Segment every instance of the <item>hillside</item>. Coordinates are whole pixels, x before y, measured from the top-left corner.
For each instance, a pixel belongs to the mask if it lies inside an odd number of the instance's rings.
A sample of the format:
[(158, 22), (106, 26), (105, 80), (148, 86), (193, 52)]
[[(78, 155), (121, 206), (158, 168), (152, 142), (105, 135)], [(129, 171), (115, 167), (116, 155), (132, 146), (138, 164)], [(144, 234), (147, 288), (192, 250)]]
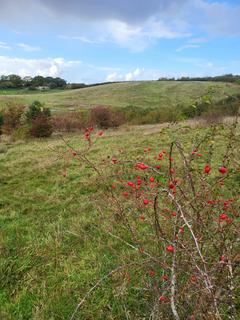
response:
[(195, 101), (200, 97), (207, 93), (210, 89), (216, 101), (223, 99), (227, 95), (240, 94), (240, 86), (236, 84), (209, 82), (193, 82), (189, 81), (183, 82), (155, 81), (137, 81), (135, 82), (129, 82), (108, 84), (94, 87), (65, 91), (46, 93), (19, 94), (3, 95), (0, 94), (0, 107), (3, 107), (7, 104), (13, 102), (27, 104), (35, 100), (39, 100), (49, 107), (56, 111), (61, 110), (66, 110), (74, 108), (88, 108), (97, 104), (102, 104), (117, 107), (124, 107), (130, 105), (147, 108), (152, 107), (169, 108), (181, 104), (189, 103)]

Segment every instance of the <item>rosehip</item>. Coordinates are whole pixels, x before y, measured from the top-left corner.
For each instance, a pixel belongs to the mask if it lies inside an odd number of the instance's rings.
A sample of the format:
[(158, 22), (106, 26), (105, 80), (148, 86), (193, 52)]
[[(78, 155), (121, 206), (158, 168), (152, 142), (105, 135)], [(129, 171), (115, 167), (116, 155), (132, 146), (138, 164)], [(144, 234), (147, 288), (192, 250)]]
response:
[(134, 183), (131, 181), (130, 180), (127, 184), (129, 185), (127, 186), (134, 187)]
[(220, 173), (224, 174), (228, 172), (226, 171), (228, 171), (226, 167), (222, 166), (220, 167), (218, 168), (220, 169), (218, 169)]
[(175, 187), (175, 184), (172, 182), (169, 183), (169, 188), (172, 189), (176, 188)]
[(206, 174), (210, 173), (211, 169), (212, 168), (208, 165), (207, 164), (204, 168), (204, 171)]
[(164, 302), (168, 301), (168, 298), (165, 296), (160, 296), (159, 299), (159, 301)]
[(223, 221), (228, 219), (228, 216), (227, 215), (223, 213), (223, 215), (222, 213), (219, 217), (220, 220), (224, 220)]
[(156, 274), (157, 273), (153, 270), (149, 270), (149, 275), (150, 277), (154, 277)]
[(167, 246), (166, 250), (169, 252), (174, 252), (174, 247), (172, 245), (168, 245), (170, 246)]

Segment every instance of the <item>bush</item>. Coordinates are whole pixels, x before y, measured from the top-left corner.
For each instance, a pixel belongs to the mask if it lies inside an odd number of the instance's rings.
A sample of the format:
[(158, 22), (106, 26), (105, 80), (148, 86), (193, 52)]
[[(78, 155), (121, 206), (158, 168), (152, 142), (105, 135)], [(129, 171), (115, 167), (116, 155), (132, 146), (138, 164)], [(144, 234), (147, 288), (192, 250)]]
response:
[(53, 128), (51, 123), (49, 117), (43, 114), (39, 114), (32, 122), (32, 125), (30, 131), (31, 136), (36, 137), (50, 137), (53, 132)]
[(41, 114), (43, 107), (42, 103), (41, 103), (38, 101), (34, 101), (28, 108), (28, 109), (25, 114), (27, 120), (31, 122), (33, 120), (37, 118), (39, 114)]
[[(237, 129), (238, 118), (223, 131), (223, 126), (210, 126), (202, 137), (197, 130), (191, 141), (178, 141), (182, 131), (173, 132), (165, 131), (169, 144), (164, 150), (158, 148), (163, 144), (153, 139), (150, 148), (144, 148), (146, 140), (141, 148), (139, 144), (134, 157), (131, 148), (116, 155), (116, 149), (110, 157), (101, 159), (84, 152), (84, 157), (75, 158), (82, 164), (84, 161), (87, 168), (91, 167), (93, 171), (94, 187), (102, 191), (99, 197), (93, 197), (101, 222), (100, 228), (104, 236), (114, 238), (116, 242), (115, 250), (111, 247), (113, 253), (123, 260), (122, 265), (116, 265), (114, 260), (114, 268), (99, 279), (93, 288), (103, 284), (103, 279), (111, 278), (107, 284), (115, 292), (121, 291), (123, 304), (134, 294), (138, 305), (146, 306), (143, 312), (146, 319), (238, 319), (238, 272), (239, 256), (238, 252), (239, 232), (239, 196), (238, 192), (239, 180), (238, 160), (239, 136)], [(82, 150), (75, 150), (74, 155), (83, 154)], [(121, 244), (125, 245), (123, 250), (119, 250)], [(91, 131), (87, 139), (91, 142)], [(68, 145), (69, 151), (73, 151), (72, 147)]]
[(52, 120), (53, 130), (59, 132), (72, 132), (80, 130), (86, 126), (84, 116), (82, 113), (78, 112), (69, 112), (67, 113), (57, 114), (52, 117)]
[(11, 106), (6, 108), (3, 112), (3, 119), (2, 132), (5, 134), (10, 135), (14, 132), (13, 131), (20, 127), (21, 123), (21, 118), (24, 112), (24, 106), (18, 105), (13, 105)]
[(124, 123), (124, 118), (120, 111), (114, 111), (109, 108), (110, 107), (102, 106), (97, 106), (91, 110), (90, 118), (90, 122), (91, 124), (101, 128), (104, 128), (117, 127)]

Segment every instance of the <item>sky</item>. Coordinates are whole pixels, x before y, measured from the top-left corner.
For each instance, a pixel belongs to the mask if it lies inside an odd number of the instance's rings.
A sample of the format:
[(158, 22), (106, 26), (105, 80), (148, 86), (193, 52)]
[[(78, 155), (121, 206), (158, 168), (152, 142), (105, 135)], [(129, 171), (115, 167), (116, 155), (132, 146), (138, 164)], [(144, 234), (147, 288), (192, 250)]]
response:
[(0, 74), (17, 74), (21, 76), (32, 76), (39, 75), (46, 76), (61, 77), (70, 82), (78, 82), (91, 83), (110, 81), (154, 80), (160, 77), (209, 76), (229, 73), (240, 74), (240, 0), (86, 0), (0, 0)]

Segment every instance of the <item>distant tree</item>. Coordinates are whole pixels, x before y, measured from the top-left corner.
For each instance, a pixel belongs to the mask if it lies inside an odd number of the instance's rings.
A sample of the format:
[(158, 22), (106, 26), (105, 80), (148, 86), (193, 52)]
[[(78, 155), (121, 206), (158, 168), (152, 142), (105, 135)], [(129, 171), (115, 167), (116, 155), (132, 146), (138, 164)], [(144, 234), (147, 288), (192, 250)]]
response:
[(37, 87), (42, 86), (44, 85), (44, 81), (45, 81), (44, 77), (40, 76), (36, 76), (30, 81), (30, 85), (33, 87)]
[(23, 86), (23, 82), (20, 76), (13, 74), (8, 76), (8, 82), (9, 80), (12, 84), (14, 89), (15, 88), (21, 88)]

